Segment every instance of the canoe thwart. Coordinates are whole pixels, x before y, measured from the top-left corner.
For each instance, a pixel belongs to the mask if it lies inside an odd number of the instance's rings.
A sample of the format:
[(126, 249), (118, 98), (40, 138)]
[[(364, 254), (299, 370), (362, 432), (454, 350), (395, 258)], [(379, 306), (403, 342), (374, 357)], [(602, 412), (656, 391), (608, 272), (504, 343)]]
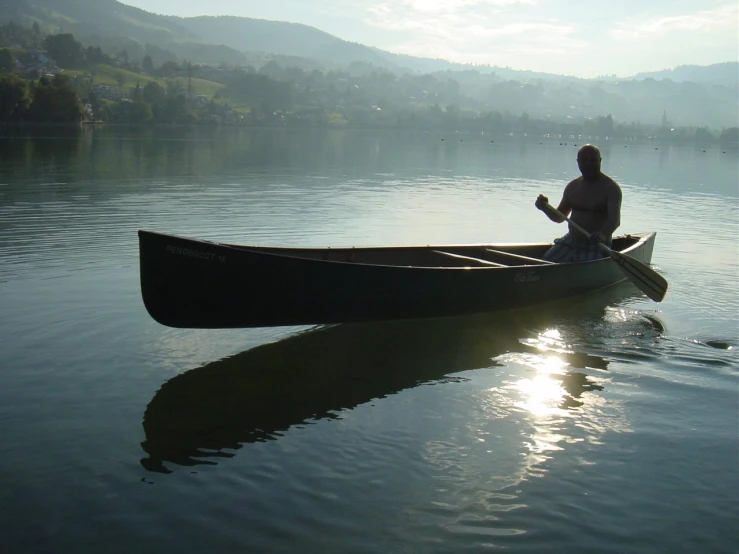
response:
[(432, 252), (444, 255), (450, 257), (465, 261), (473, 262), (481, 266), (492, 267), (509, 267), (509, 266), (486, 260), (478, 258), (457, 254), (452, 253), (439, 250), (432, 250)]
[(524, 256), (490, 248), (485, 248), (485, 251), (498, 255), (509, 257), (511, 258), (529, 262), (535, 264), (540, 264), (544, 265), (549, 264), (554, 264), (554, 262), (549, 261), (537, 258), (533, 258), (528, 256)]

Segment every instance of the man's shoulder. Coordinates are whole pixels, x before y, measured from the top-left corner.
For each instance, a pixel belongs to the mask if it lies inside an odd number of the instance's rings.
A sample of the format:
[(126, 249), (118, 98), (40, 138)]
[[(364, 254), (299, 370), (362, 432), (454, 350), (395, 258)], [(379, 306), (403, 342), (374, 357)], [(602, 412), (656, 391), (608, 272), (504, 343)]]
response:
[(617, 182), (609, 176), (603, 175), (604, 190), (608, 198), (616, 202), (620, 203), (622, 199), (623, 194), (621, 189)]
[(607, 175), (602, 173), (601, 176), (602, 182), (610, 188), (614, 188), (620, 190), (620, 187), (616, 181), (611, 177)]

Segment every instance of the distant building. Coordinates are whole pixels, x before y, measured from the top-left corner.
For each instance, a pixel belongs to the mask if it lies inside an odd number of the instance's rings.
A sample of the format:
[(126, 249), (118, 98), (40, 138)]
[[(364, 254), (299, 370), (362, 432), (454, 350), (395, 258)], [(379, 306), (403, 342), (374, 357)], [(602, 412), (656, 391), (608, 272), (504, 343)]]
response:
[(192, 99), (191, 97), (192, 106), (196, 108), (203, 108), (209, 105), (210, 100), (207, 96), (201, 95), (193, 95)]
[(55, 60), (49, 57), (43, 52), (38, 51), (34, 49), (29, 49), (27, 59), (32, 60), (28, 63), (18, 65), (18, 71), (27, 78), (36, 79), (46, 75), (54, 76), (64, 71), (59, 68)]

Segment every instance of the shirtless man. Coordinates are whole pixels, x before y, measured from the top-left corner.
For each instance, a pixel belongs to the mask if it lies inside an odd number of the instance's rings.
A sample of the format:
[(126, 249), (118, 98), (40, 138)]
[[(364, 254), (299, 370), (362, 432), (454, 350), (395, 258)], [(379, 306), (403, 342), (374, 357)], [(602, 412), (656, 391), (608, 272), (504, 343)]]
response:
[[(557, 210), (566, 216), (571, 215), (571, 219), (592, 234), (589, 240), (577, 230), (571, 227), (566, 235), (554, 240), (555, 245), (545, 253), (544, 259), (560, 263), (578, 261), (586, 261), (603, 257), (603, 252), (597, 247), (597, 243), (602, 242), (610, 247), (613, 233), (620, 225), (620, 213), (622, 194), (620, 187), (613, 179), (601, 172), (601, 153), (595, 145), (586, 144), (578, 150), (577, 163), (582, 176), (572, 180), (565, 188)], [(564, 219), (549, 209), (548, 199), (540, 194), (535, 203), (536, 207), (541, 210), (554, 222), (561, 223)]]

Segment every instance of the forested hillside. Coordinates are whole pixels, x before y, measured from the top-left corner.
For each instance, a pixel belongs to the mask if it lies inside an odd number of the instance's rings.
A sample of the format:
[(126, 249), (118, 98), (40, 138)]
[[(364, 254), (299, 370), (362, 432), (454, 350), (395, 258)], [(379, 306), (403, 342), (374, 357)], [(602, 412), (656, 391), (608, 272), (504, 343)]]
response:
[[(152, 80), (165, 91), (184, 95), (190, 116), (177, 116), (184, 121), (197, 120), (197, 107), (206, 103), (247, 116), (253, 123), (278, 116), (301, 124), (364, 125), (514, 129), (541, 132), (552, 129), (599, 128), (604, 132), (638, 128), (708, 128), (717, 135), (722, 129), (736, 126), (739, 116), (736, 62), (705, 67), (689, 66), (629, 79), (582, 79), (493, 67), (469, 66), (394, 54), (345, 41), (305, 25), (232, 17), (180, 18), (149, 13), (113, 0), (7, 0), (7, 9), (0, 12), (0, 46), (8, 50), (0, 59), (0, 72), (31, 80), (40, 55), (48, 54), (77, 88), (83, 106), (92, 103), (86, 90), (94, 85), (118, 86), (120, 98), (133, 99), (137, 85), (141, 88)], [(50, 54), (46, 40), (66, 35), (74, 53), (57, 48)], [(101, 69), (100, 63), (117, 70), (115, 78)], [(96, 116), (105, 112), (99, 104)], [(139, 110), (144, 121), (148, 111)]]

